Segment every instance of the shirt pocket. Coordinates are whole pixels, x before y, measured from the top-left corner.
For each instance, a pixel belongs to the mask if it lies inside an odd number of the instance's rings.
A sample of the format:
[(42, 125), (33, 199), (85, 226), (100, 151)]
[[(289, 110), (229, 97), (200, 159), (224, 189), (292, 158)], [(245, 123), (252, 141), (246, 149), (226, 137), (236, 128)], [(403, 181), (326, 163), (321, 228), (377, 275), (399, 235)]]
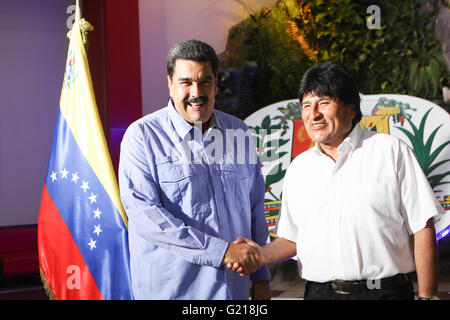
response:
[(169, 157), (161, 158), (156, 161), (159, 183), (161, 190), (161, 194), (163, 206), (174, 214), (181, 216), (185, 216), (195, 221), (199, 221), (203, 219), (211, 213), (211, 208), (209, 203), (212, 197), (211, 185), (209, 187), (208, 170), (200, 164), (186, 163), (180, 162), (177, 158)]
[(220, 168), (222, 183), (223, 183), (226, 200), (229, 204), (229, 205), (235, 209), (249, 208), (250, 200), (250, 194), (251, 192), (249, 182), (249, 177), (245, 170), (242, 169), (244, 165), (234, 164), (220, 164), (219, 168)]

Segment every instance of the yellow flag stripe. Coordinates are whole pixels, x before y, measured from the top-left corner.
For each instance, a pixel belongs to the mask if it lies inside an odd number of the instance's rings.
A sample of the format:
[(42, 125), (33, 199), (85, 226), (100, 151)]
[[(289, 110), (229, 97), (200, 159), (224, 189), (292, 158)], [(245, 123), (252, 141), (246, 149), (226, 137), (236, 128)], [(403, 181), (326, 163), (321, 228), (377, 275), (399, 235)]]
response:
[(88, 162), (111, 199), (120, 213), (127, 227), (127, 218), (124, 209), (120, 200), (119, 191), (112, 163), (110, 157), (95, 100), (87, 58), (83, 43), (81, 37), (79, 22), (75, 22), (71, 32), (70, 39), (68, 59), (74, 59), (73, 65), (74, 69), (72, 73), (73, 81), (69, 87), (63, 86), (60, 102), (61, 113), (68, 124), (81, 151)]

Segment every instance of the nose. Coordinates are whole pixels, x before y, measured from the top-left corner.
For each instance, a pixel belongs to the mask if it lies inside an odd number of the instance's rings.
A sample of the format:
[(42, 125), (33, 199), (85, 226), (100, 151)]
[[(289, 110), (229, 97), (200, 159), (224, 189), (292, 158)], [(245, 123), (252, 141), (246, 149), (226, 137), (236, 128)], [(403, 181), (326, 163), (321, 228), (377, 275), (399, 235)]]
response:
[(196, 97), (200, 96), (200, 90), (199, 85), (198, 83), (194, 81), (191, 86), (190, 89), (190, 97)]
[(311, 110), (313, 118), (315, 119), (321, 116), (322, 114), (319, 109), (318, 104), (314, 104), (316, 105), (313, 105), (312, 110)]
[(317, 120), (321, 118), (323, 116), (319, 108), (319, 105), (317, 104), (312, 104), (308, 110), (308, 114), (312, 121), (313, 120)]

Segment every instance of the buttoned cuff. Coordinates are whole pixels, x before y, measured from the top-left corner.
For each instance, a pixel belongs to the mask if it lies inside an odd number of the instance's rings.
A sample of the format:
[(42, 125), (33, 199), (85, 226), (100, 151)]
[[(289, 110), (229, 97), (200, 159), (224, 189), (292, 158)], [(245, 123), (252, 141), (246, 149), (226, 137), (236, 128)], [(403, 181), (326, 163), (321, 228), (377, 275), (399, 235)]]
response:
[(220, 268), (222, 266), (222, 262), (227, 249), (229, 244), (228, 242), (222, 239), (214, 237), (211, 237), (207, 248), (205, 254), (203, 258), (205, 259), (203, 264), (205, 265), (212, 266), (216, 268)]

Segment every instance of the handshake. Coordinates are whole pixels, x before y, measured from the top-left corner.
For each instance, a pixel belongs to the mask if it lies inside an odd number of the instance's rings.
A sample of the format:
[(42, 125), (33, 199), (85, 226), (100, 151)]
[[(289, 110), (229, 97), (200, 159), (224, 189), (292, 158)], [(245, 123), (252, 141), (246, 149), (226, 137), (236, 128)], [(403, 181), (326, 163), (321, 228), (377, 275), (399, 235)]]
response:
[(267, 263), (267, 259), (264, 256), (264, 252), (263, 248), (253, 241), (249, 239), (241, 237), (238, 237), (234, 242), (230, 243), (223, 259), (223, 263), (227, 269), (231, 269), (237, 273), (241, 276), (245, 276), (255, 272), (265, 264)]

